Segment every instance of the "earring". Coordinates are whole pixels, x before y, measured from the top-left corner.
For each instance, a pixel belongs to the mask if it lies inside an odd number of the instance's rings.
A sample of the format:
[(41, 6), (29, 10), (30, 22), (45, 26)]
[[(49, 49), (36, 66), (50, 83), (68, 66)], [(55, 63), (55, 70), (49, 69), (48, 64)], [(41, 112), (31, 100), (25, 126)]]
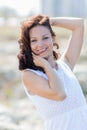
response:
[(56, 46), (56, 49), (59, 49), (59, 45), (57, 43), (53, 43), (53, 46)]

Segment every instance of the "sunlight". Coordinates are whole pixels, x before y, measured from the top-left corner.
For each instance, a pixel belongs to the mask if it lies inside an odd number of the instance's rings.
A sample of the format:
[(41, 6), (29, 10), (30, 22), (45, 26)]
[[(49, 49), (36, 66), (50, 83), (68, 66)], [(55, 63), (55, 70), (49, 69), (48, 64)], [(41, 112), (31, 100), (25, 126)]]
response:
[(37, 0), (30, 0), (32, 1), (26, 0), (21, 0), (23, 1), (18, 0), (20, 1), (16, 0), (15, 1), (9, 0), (6, 2), (6, 0), (0, 0), (0, 7), (7, 6), (5, 7), (10, 7), (14, 9), (17, 9), (15, 10), (19, 13), (18, 14), (23, 16), (28, 14), (30, 11), (35, 10), (35, 12), (38, 12), (40, 9), (40, 0), (35, 1)]

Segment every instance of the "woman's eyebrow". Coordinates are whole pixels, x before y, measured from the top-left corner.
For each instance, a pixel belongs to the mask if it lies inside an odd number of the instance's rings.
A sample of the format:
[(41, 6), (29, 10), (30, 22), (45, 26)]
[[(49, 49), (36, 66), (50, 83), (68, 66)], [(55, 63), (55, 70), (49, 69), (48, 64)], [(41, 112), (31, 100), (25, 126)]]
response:
[(48, 35), (50, 34), (44, 34), (43, 37)]
[(37, 38), (35, 37), (29, 37), (32, 38)]
[[(45, 34), (43, 35), (41, 36), (43, 37), (48, 35), (50, 34)], [(38, 38), (36, 37), (29, 37), (32, 38)]]

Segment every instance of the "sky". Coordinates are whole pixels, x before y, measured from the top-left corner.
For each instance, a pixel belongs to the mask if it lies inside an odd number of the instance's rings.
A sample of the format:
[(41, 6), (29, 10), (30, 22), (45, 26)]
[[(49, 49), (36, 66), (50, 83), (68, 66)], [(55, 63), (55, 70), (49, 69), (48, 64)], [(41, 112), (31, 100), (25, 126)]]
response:
[(0, 8), (4, 6), (9, 7), (10, 7), (16, 10), (19, 15), (23, 16), (29, 14), (29, 13), (31, 10), (35, 10), (35, 12), (39, 13), (41, 8), (39, 7), (41, 7), (40, 4), (40, 0), (0, 0)]

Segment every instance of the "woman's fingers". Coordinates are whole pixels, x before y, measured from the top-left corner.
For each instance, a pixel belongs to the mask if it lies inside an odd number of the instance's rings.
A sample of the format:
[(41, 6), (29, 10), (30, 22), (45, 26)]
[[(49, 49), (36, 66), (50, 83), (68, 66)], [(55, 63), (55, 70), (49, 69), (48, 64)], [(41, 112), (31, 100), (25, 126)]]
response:
[(32, 54), (33, 58), (36, 57), (37, 57), (37, 55), (33, 53)]
[(49, 17), (44, 15), (44, 17), (42, 19), (39, 23), (39, 24), (43, 24), (48, 18), (49, 20)]

